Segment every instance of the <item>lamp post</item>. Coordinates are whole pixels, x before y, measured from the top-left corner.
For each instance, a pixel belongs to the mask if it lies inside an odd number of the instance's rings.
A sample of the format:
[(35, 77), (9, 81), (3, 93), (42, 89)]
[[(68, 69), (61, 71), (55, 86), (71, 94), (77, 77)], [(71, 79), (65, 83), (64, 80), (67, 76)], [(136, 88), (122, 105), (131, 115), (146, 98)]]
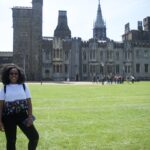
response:
[(103, 62), (101, 63), (102, 69), (102, 73), (104, 76), (105, 71), (104, 70), (104, 63)]
[(23, 64), (24, 70), (25, 73), (26, 71), (26, 55), (24, 54)]
[(23, 62), (23, 67), (25, 73), (26, 71), (26, 53), (28, 52), (26, 52), (28, 49), (28, 39), (27, 41), (28, 37), (28, 33), (26, 32), (24, 33), (22, 33), (21, 36), (22, 42), (24, 46), (23, 50), (22, 48)]
[(68, 53), (68, 76), (67, 81), (70, 81), (70, 75), (71, 63), (70, 65), (71, 61), (71, 50), (69, 48)]
[(104, 65), (103, 61), (101, 64), (102, 68), (102, 85), (104, 85), (105, 77)]

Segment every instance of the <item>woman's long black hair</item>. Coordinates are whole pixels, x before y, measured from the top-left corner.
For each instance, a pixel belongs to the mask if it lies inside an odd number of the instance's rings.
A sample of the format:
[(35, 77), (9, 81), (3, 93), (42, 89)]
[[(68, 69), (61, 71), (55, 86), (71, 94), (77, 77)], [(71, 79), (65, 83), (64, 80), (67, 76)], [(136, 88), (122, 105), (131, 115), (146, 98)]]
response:
[(10, 70), (14, 68), (17, 69), (19, 74), (18, 75), (18, 79), (17, 83), (19, 84), (23, 84), (25, 81), (25, 74), (23, 70), (18, 66), (14, 64), (7, 64), (9, 65), (5, 65), (2, 70), (1, 79), (2, 83), (5, 85), (10, 84), (9, 75)]

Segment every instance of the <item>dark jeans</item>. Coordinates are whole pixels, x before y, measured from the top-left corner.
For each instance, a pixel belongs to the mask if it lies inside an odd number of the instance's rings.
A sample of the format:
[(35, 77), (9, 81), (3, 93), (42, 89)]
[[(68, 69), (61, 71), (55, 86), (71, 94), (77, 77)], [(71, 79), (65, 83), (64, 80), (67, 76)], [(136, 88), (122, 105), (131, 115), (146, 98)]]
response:
[(25, 120), (27, 118), (27, 114), (25, 113), (18, 113), (20, 114), (16, 114), (5, 116), (3, 116), (3, 121), (5, 132), (7, 142), (6, 146), (7, 148), (5, 149), (10, 150), (16, 150), (16, 140), (17, 126), (19, 126), (19, 127), (27, 137), (29, 140), (28, 146), (28, 150), (36, 150), (37, 144), (38, 144), (39, 136), (38, 132), (37, 131), (34, 126), (35, 125), (33, 125), (29, 127), (28, 127), (22, 123), (24, 119)]

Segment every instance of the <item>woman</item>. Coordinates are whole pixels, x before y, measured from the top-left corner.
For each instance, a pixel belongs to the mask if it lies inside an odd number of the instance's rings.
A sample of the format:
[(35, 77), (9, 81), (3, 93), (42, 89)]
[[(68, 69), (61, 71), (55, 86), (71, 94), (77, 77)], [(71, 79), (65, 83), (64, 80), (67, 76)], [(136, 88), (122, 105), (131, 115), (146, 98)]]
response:
[(32, 105), (30, 92), (26, 84), (24, 84), (25, 80), (25, 75), (22, 69), (17, 66), (18, 65), (12, 64), (4, 67), (2, 72), (1, 79), (4, 86), (0, 92), (0, 130), (5, 132), (7, 142), (6, 147), (7, 150), (16, 150), (16, 135), (17, 125), (27, 137), (29, 140), (28, 146), (28, 150), (35, 150), (37, 146), (39, 137), (38, 133), (33, 124)]

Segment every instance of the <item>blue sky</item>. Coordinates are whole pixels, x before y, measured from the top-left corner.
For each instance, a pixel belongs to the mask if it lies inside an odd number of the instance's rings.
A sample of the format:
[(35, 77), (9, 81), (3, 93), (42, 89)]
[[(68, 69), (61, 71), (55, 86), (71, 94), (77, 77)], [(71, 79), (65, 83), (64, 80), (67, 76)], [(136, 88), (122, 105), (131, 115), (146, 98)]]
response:
[[(44, 0), (43, 7), (43, 36), (53, 36), (54, 32), (57, 25), (58, 15), (59, 10), (67, 10), (68, 24), (70, 29), (72, 33), (72, 37), (81, 37), (83, 41), (93, 37), (92, 36), (93, 24), (96, 18), (98, 4), (98, 0)], [(124, 25), (129, 22), (130, 24), (130, 29), (137, 29), (137, 21), (143, 21), (144, 17), (150, 16), (150, 12), (149, 8), (150, 4), (150, 0), (100, 0), (103, 18), (105, 20), (107, 29), (107, 37), (116, 41), (120, 41), (122, 40), (121, 36), (124, 32)], [(0, 40), (1, 42), (0, 51), (13, 51), (13, 38), (12, 17), (12, 13), (11, 8), (14, 6), (27, 6), (31, 7), (31, 0), (0, 0), (0, 17), (1, 21), (0, 26)]]

